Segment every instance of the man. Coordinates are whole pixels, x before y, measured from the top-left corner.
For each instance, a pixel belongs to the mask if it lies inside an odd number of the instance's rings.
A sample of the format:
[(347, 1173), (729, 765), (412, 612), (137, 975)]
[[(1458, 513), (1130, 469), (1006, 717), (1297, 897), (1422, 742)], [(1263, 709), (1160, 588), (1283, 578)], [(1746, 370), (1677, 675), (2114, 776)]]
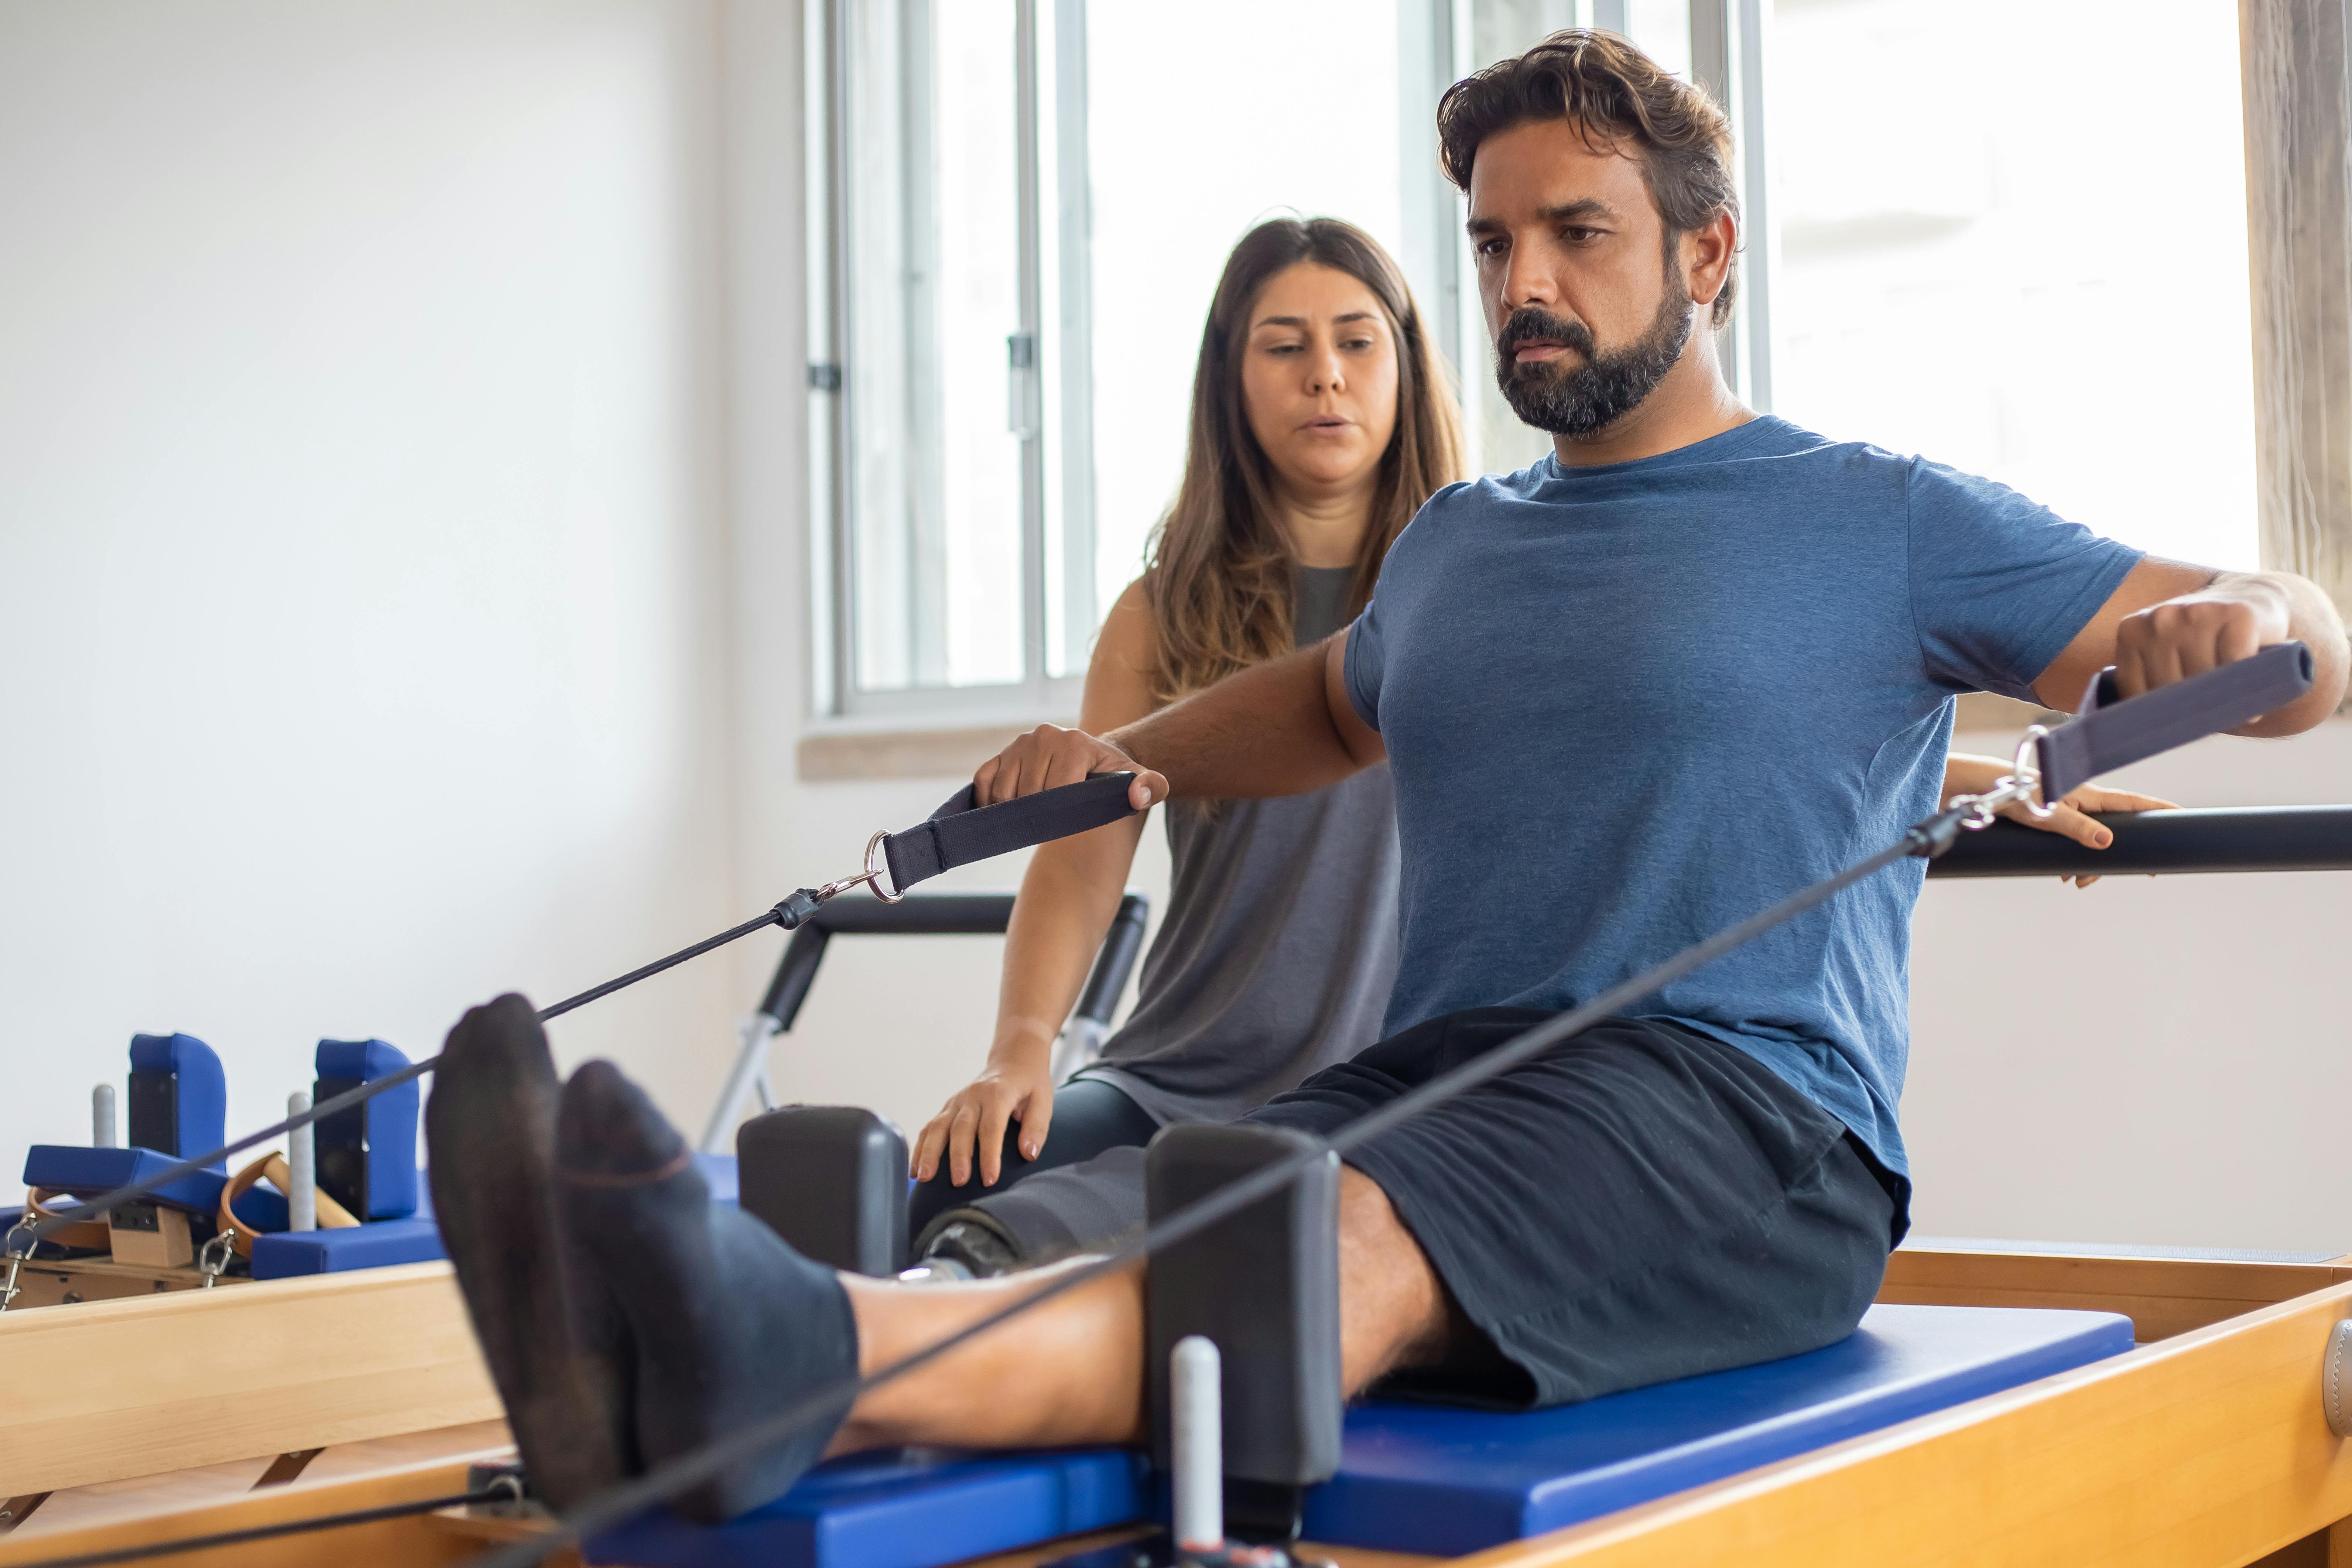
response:
[[(1439, 111), (1446, 168), (1467, 191), (1481, 291), (1507, 395), (1557, 440), (1547, 463), (1440, 492), (1392, 550), (1365, 616), (1324, 645), (1250, 670), (1107, 738), (1043, 727), (978, 772), (983, 802), (1132, 767), (1136, 803), (1307, 791), (1387, 756), (1394, 767), (1403, 851), (1402, 969), (1383, 1042), (1249, 1117), (1322, 1133), (1872, 850), (1935, 809), (1955, 691), (1989, 689), (2072, 709), (2095, 669), (2115, 663), (2127, 696), (2299, 637), (2318, 658), (2315, 689), (2249, 732), (2286, 735), (2315, 724), (2344, 695), (2347, 655), (2334, 609), (2303, 580), (2160, 563), (2065, 523), (2000, 486), (1754, 416), (1725, 385), (1708, 331), (1729, 310), (1738, 234), (1725, 122), (1708, 100), (1609, 34), (1566, 32), (1454, 88)], [(1341, 1183), (1342, 1353), (1349, 1390), (1404, 1370), (1422, 1386), (1528, 1404), (1554, 1403), (1813, 1349), (1852, 1331), (1907, 1221), (1908, 1179), (1895, 1111), (1905, 1061), (1906, 931), (1920, 871), (1895, 868), (1351, 1155)], [(681, 1141), (611, 1068), (592, 1063), (566, 1087), (550, 1155), (553, 1077), (526, 1005), (508, 998), (460, 1024), (434, 1101), (436, 1201), (527, 1458), (558, 1498), (740, 1426), (854, 1366), (871, 1370), (992, 1310), (1042, 1276), (918, 1289), (833, 1276), (733, 1211), (709, 1211)], [(720, 1514), (772, 1496), (824, 1446), (1065, 1444), (1132, 1439), (1141, 1420), (1142, 1292), (1133, 1273), (1077, 1290), (858, 1401), (835, 1429), (722, 1479), (698, 1503)]]

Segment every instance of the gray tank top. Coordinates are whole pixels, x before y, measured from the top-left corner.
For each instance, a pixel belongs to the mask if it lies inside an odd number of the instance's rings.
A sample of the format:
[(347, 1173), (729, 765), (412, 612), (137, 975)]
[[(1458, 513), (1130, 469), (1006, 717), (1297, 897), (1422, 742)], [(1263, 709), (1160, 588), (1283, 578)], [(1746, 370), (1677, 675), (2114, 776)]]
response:
[[(1178, 800), (1164, 809), (1173, 867), (1169, 907), (1144, 964), (1137, 1002), (1126, 1024), (1106, 1041), (1100, 1060), (1075, 1075), (1109, 1081), (1160, 1121), (1230, 1121), (1376, 1041), (1397, 966), (1399, 852), (1390, 769), (1384, 763), (1306, 796), (1205, 803)], [(1352, 568), (1300, 568), (1295, 604), (1296, 642), (1304, 647), (1341, 627)]]

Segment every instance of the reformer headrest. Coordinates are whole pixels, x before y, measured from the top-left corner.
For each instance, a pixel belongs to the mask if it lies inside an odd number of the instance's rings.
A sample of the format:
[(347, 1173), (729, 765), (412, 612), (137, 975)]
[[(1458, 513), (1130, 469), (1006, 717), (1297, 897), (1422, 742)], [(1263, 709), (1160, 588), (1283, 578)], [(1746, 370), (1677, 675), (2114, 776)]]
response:
[[(202, 1040), (183, 1033), (133, 1036), (130, 1047), (131, 1068), (126, 1142), (184, 1160), (226, 1143), (226, 1078), (217, 1055)], [(225, 1161), (209, 1168), (226, 1174)]]
[[(418, 1085), (413, 1081), (378, 1095), (358, 1107), (319, 1120), (314, 1139), (318, 1185), (362, 1220), (403, 1218), (417, 1209), (416, 1127), (421, 1096)], [(321, 1040), (317, 1047), (314, 1103), (395, 1072), (410, 1064), (404, 1053), (385, 1041), (373, 1038), (360, 1041)]]

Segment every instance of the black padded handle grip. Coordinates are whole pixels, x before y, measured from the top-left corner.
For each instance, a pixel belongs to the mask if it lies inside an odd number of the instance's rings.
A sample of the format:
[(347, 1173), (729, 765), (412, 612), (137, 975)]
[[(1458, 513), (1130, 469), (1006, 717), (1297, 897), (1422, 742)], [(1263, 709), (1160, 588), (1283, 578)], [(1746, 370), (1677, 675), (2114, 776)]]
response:
[(975, 807), (973, 787), (968, 784), (921, 825), (885, 837), (883, 847), (895, 889), (901, 891), (951, 868), (1095, 828), (1134, 814), (1127, 796), (1135, 774), (1124, 772), (1094, 775), (1080, 782), (983, 807)]
[(2313, 656), (2304, 643), (2289, 642), (2264, 647), (2253, 656), (2126, 700), (2116, 697), (2112, 666), (2092, 680), (2079, 717), (2040, 739), (2036, 749), (2042, 799), (2053, 802), (2100, 774), (2210, 735), (2234, 730), (2294, 701), (2310, 689), (2314, 676)]

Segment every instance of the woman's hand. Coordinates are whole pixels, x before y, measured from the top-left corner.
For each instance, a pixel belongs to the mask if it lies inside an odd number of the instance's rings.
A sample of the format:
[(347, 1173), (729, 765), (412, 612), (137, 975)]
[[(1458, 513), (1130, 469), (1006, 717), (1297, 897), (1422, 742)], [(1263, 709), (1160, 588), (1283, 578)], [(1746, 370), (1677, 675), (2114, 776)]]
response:
[(930, 1180), (944, 1161), (953, 1186), (965, 1186), (972, 1174), (975, 1150), (982, 1185), (992, 1186), (1000, 1179), (1004, 1136), (1009, 1123), (1017, 1120), (1022, 1129), (1020, 1150), (1025, 1159), (1034, 1160), (1042, 1151), (1052, 1118), (1054, 1088), (1050, 1076), (1051, 1037), (1041, 1043), (1027, 1039), (992, 1050), (987, 1068), (971, 1083), (956, 1092), (921, 1130), (910, 1157), (910, 1173), (919, 1182)]
[[(2178, 808), (2178, 803), (2154, 796), (2084, 784), (2063, 797), (2049, 816), (2036, 816), (2023, 802), (2011, 802), (1999, 808), (2000, 816), (2037, 830), (2062, 834), (2092, 849), (2105, 849), (2113, 843), (2112, 832), (2088, 814)], [(1943, 795), (1945, 805), (1959, 795), (1984, 793), (2011, 770), (2011, 764), (1997, 758), (1955, 753), (1948, 757)], [(2061, 879), (2085, 889), (2099, 879), (2096, 875), (2084, 875)]]

